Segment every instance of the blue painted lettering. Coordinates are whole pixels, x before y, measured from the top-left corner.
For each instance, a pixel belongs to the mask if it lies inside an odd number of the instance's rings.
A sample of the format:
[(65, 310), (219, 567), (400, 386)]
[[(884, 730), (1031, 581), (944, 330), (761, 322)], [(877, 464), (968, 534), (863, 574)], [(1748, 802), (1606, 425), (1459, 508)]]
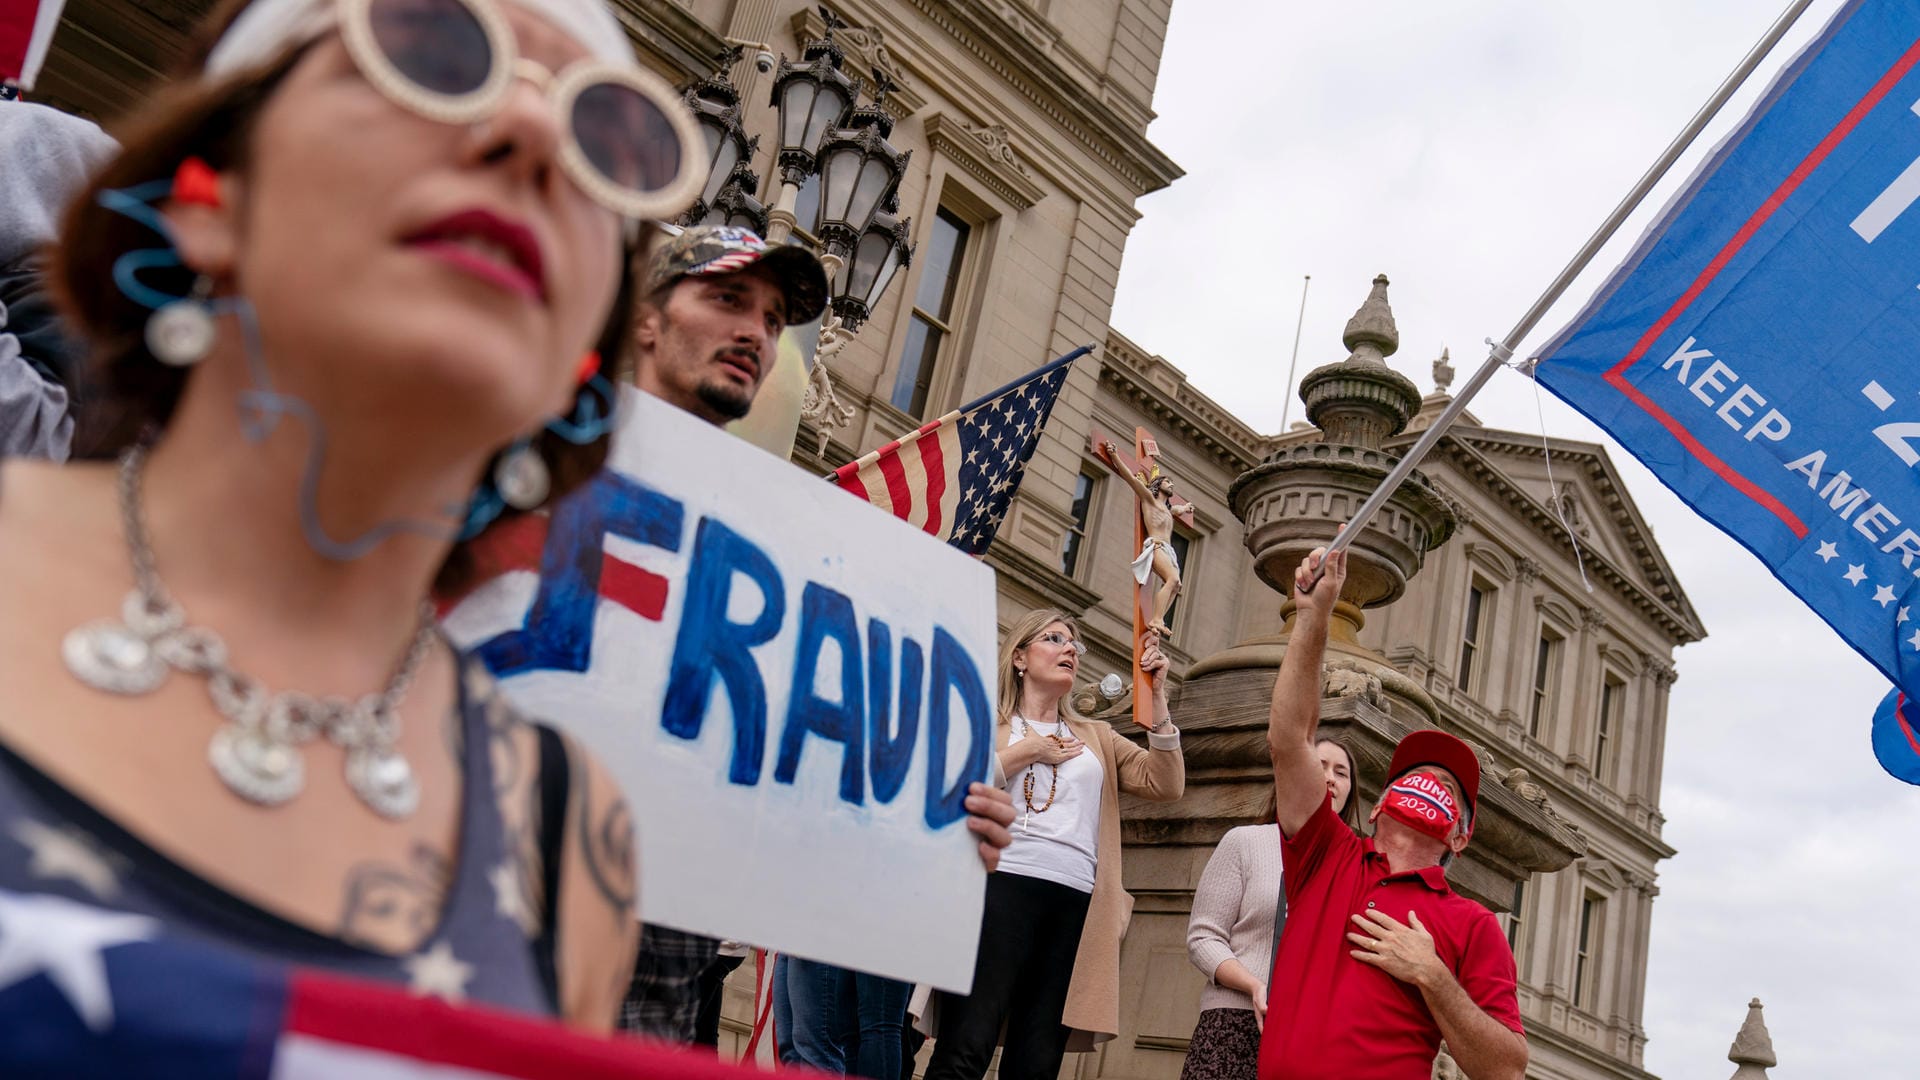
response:
[[(928, 785), (924, 815), (927, 826), (937, 830), (965, 816), (964, 801), (969, 783), (987, 777), (992, 726), (989, 700), (977, 669), (959, 642), (942, 627), (936, 626), (932, 651), (928, 720)], [(947, 774), (946, 761), (952, 696), (957, 691), (962, 699), (970, 738), (966, 755), (954, 786), (943, 791), (941, 787)]]
[[(699, 736), (716, 676), (725, 684), (734, 718), (735, 743), (729, 778), (734, 784), (757, 784), (765, 754), (767, 693), (750, 649), (774, 638), (785, 616), (784, 584), (770, 559), (757, 547), (714, 518), (703, 518), (697, 527), (684, 607), (670, 668), (669, 682), (662, 709), (662, 726), (669, 733), (690, 740)], [(735, 576), (744, 575), (761, 593), (762, 609), (750, 623), (733, 623), (726, 617)]]
[[(860, 806), (864, 801), (864, 727), (861, 646), (852, 603), (844, 594), (810, 581), (802, 591), (799, 636), (787, 714), (774, 774), (776, 782), (793, 784), (804, 743), (809, 733), (843, 745), (839, 796), (842, 800)], [(827, 701), (817, 694), (815, 684), (823, 647), (828, 637), (838, 642), (840, 655), (839, 701)]]
[(898, 726), (891, 721), (892, 655), (889, 626), (877, 618), (868, 623), (869, 694), (868, 740), (872, 794), (877, 803), (890, 803), (902, 788), (912, 760), (912, 751), (919, 723), (921, 685), (925, 673), (921, 645), (909, 638), (902, 638)]

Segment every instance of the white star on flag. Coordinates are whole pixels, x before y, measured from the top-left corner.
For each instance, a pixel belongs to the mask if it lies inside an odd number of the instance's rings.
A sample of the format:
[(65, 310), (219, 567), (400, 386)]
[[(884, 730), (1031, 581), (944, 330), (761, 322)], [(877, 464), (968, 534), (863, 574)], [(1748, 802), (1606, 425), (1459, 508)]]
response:
[(449, 943), (443, 940), (436, 943), (430, 950), (407, 957), (401, 964), (408, 974), (411, 992), (423, 996), (433, 996), (452, 1003), (459, 1003), (466, 998), (466, 986), (474, 974), (474, 966), (458, 959), (453, 953)]
[(1844, 579), (1857, 586), (1864, 580), (1866, 576), (1863, 565), (1857, 564), (1850, 564), (1848, 572), (1842, 575)]
[(152, 939), (160, 926), (153, 918), (108, 911), (50, 895), (24, 895), (0, 892), (0, 988), (9, 987), (37, 974), (45, 974), (89, 1028), (102, 1033), (113, 1025), (113, 1006), (102, 951), (113, 946)]
[(85, 834), (71, 828), (54, 828), (37, 821), (22, 818), (11, 827), (11, 835), (30, 851), (28, 872), (38, 878), (70, 881), (84, 887), (97, 899), (110, 900), (120, 891), (118, 877), (107, 856), (93, 844)]
[(1885, 608), (1897, 598), (1890, 587), (1883, 585), (1877, 585), (1873, 599)]
[(1896, 621), (1897, 624), (1902, 624), (1909, 621), (1909, 607), (1903, 606), (1898, 609)]
[(1824, 562), (1830, 562), (1833, 558), (1837, 557), (1837, 548), (1835, 544), (1823, 541), (1819, 544), (1816, 554)]
[(1907, 640), (1914, 646), (1916, 650), (1920, 650), (1920, 629), (1916, 629), (1915, 633)]
[(530, 936), (538, 929), (535, 919), (529, 907), (514, 861), (510, 858), (501, 860), (488, 875), (496, 897), (496, 913), (511, 921)]

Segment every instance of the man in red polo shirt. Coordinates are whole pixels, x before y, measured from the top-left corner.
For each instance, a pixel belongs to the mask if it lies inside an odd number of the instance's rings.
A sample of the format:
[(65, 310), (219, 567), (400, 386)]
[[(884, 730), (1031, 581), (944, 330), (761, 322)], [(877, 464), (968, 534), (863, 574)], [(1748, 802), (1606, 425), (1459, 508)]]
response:
[(1441, 1040), (1471, 1080), (1522, 1080), (1529, 1054), (1515, 996), (1516, 962), (1495, 918), (1487, 909), (1449, 890), (1444, 868), (1469, 843), (1480, 778), (1478, 759), (1464, 742), (1435, 730), (1416, 731), (1396, 747), (1383, 797), (1373, 812), (1374, 837), (1362, 840), (1333, 813), (1326, 778), (1314, 752), (1321, 697), (1321, 669), (1333, 605), (1346, 576), (1345, 552), (1327, 554), (1324, 579), (1312, 586), (1317, 550), (1295, 573), (1297, 620), (1273, 693), (1268, 740), (1275, 774), (1287, 911), (1269, 982), (1271, 997), (1259, 1055), (1259, 1080), (1428, 1080)]

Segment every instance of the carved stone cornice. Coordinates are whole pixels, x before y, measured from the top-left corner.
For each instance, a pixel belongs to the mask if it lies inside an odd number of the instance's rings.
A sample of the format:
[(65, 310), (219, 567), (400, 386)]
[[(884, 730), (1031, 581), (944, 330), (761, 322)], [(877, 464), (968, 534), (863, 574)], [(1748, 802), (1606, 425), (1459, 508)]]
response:
[[(846, 51), (848, 74), (870, 82), (869, 73), (877, 69), (893, 84), (882, 107), (898, 121), (918, 113), (927, 104), (928, 98), (913, 86), (900, 59), (891, 51), (880, 26), (851, 24), (836, 29), (834, 40)], [(795, 11), (788, 23), (797, 41), (805, 42), (821, 37), (826, 27), (816, 5), (808, 3)], [(836, 14), (844, 15), (845, 11), (836, 9)]]
[(1522, 556), (1515, 561), (1516, 578), (1523, 585), (1529, 585), (1538, 580), (1542, 572), (1542, 567), (1532, 559)]
[(669, 0), (612, 0), (611, 8), (637, 46), (656, 61), (651, 65), (668, 73), (670, 82), (680, 83), (710, 74), (714, 58), (727, 47), (726, 41), (703, 24), (686, 8)]
[[(1551, 454), (1561, 469), (1576, 468), (1584, 472), (1589, 484), (1584, 496), (1590, 504), (1576, 509), (1590, 526), (1596, 515), (1610, 522), (1628, 547), (1630, 556), (1650, 586), (1650, 594), (1671, 610), (1677, 621), (1694, 629), (1696, 640), (1706, 635), (1697, 616), (1646, 525), (1626, 495), (1624, 483), (1613, 468), (1603, 448), (1594, 444), (1554, 438), (1551, 442)], [(1473, 454), (1543, 460), (1547, 453), (1539, 436), (1477, 427), (1458, 431), (1457, 437)], [(1566, 535), (1553, 506), (1544, 503), (1556, 542), (1566, 547)], [(1597, 554), (1583, 543), (1582, 554), (1590, 560)], [(1563, 482), (1555, 498), (1568, 489)]]
[(1144, 124), (1126, 115), (1102, 98), (1097, 89), (1098, 72), (1069, 70), (1076, 66), (1052, 26), (1020, 10), (1021, 5), (1004, 0), (907, 0), (906, 4), (943, 31), (1006, 84), (1102, 161), (1136, 196), (1159, 190), (1184, 175), (1184, 171), (1146, 137)]
[(1187, 382), (1184, 375), (1163, 359), (1149, 354), (1117, 332), (1110, 332), (1101, 354), (1100, 381), (1153, 417), (1162, 428), (1174, 431), (1213, 458), (1230, 473), (1237, 474), (1253, 467), (1265, 456), (1273, 440), (1266, 439)]
[(950, 158), (975, 179), (1023, 212), (1045, 196), (1045, 189), (1032, 178), (1012, 145), (1009, 131), (1001, 124), (985, 124), (974, 127), (941, 112), (926, 118), (925, 131), (933, 150)]
[[(1504, 503), (1520, 520), (1531, 525), (1538, 536), (1564, 548), (1571, 557), (1572, 546), (1554, 511), (1510, 479), (1508, 475), (1461, 435), (1451, 433), (1443, 437), (1435, 452), (1485, 492)], [(1645, 616), (1676, 645), (1701, 640), (1707, 633), (1675, 583), (1654, 593), (1634, 580), (1600, 552), (1585, 546), (1580, 550), (1590, 576)], [(1390, 450), (1409, 440), (1404, 435), (1388, 443)], [(1477, 428), (1470, 436), (1478, 442), (1482, 433)], [(1643, 556), (1643, 566), (1651, 556)]]

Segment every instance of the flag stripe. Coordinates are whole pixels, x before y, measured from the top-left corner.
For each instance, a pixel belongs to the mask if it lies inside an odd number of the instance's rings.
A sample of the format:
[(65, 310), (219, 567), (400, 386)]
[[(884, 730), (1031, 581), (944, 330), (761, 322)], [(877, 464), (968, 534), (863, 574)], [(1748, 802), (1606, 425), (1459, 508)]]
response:
[(894, 453), (881, 458), (877, 465), (887, 491), (890, 504), (887, 508), (896, 516), (907, 520), (913, 512), (913, 502), (904, 467), (899, 454)]
[(1906, 702), (1906, 695), (1901, 691), (1895, 707), (1895, 717), (1899, 727), (1917, 756), (1920, 755), (1920, 738), (1916, 738), (1916, 734), (1904, 715), (1904, 706)]
[(916, 528), (972, 554), (982, 555), (996, 532), (1066, 378), (1071, 360), (1088, 351), (1084, 348), (1041, 367), (962, 409), (950, 412), (836, 470), (831, 477), (840, 486)]
[(926, 477), (924, 496), (926, 521), (923, 528), (929, 535), (942, 536), (942, 506), (946, 485), (945, 465), (942, 450), (942, 440), (938, 438), (924, 438), (917, 441), (916, 445)]
[(39, 4), (30, 2), (25, 4), (13, 3), (0, 4), (0, 81), (17, 79), (24, 74)]
[(482, 1072), (458, 1066), (425, 1063), (383, 1051), (302, 1036), (290, 1036), (283, 1039), (274, 1059), (270, 1080), (429, 1080), (506, 1080), (505, 1074), (489, 1071)]
[[(574, 1080), (612, 1080), (637, 1076), (670, 1080), (738, 1080), (753, 1072), (722, 1063), (714, 1056), (689, 1053), (647, 1040), (574, 1038), (556, 1025), (501, 1011), (472, 1006), (459, 1007), (328, 974), (300, 970), (292, 976), (284, 1039), (298, 1037), (353, 1046), (462, 1070), (468, 1075), (536, 1080), (565, 1077)], [(461, 1071), (420, 1071), (396, 1074), (418, 1078), (463, 1077)], [(330, 1078), (354, 1075), (335, 1071), (292, 1075)]]

